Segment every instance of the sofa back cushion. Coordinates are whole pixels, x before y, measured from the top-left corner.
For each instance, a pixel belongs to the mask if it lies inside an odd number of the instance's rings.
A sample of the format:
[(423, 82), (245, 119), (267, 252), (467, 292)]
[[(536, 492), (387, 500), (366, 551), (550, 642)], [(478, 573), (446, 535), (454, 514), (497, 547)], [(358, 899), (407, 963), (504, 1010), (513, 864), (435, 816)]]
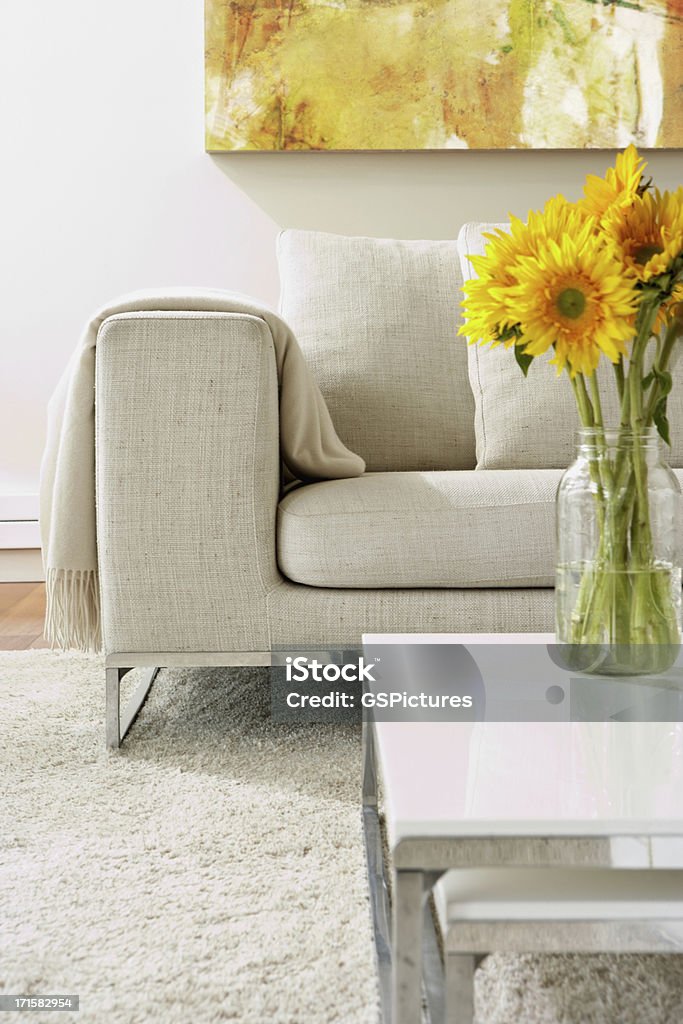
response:
[[(560, 378), (546, 356), (534, 360), (525, 379), (511, 351), (501, 346), (491, 350), (488, 346), (470, 345), (468, 349), (468, 370), (476, 407), (475, 422), (477, 469), (565, 468), (573, 461), (579, 421), (573, 392), (565, 373)], [(674, 373), (674, 389), (669, 400), (672, 448), (663, 451), (672, 466), (683, 467), (683, 360)], [(468, 223), (463, 226), (458, 237), (463, 279), (469, 280), (475, 273), (467, 256), (484, 254), (486, 243), (483, 234), (497, 228), (508, 229), (509, 225), (492, 223)], [(605, 425), (616, 426), (619, 421), (619, 408), (612, 368), (605, 358), (598, 369)]]
[(475, 466), (474, 401), (468, 379), (466, 341), (457, 335), (460, 318), (461, 279), (456, 241), (405, 241), (345, 236), (288, 229), (279, 236), (278, 253), (281, 282), (280, 313), (293, 329), (326, 400), (336, 428), (343, 442), (365, 459), (369, 471), (468, 469)]

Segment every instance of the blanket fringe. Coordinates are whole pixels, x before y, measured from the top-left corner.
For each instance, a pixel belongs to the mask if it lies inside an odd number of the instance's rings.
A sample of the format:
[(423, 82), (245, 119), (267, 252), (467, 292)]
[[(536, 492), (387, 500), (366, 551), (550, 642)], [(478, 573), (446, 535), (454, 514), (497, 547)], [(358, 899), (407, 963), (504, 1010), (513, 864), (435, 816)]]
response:
[(96, 570), (79, 570), (48, 568), (46, 580), (47, 606), (45, 628), (45, 636), (51, 646), (63, 649), (77, 649), (85, 652), (101, 650), (100, 610), (98, 574)]

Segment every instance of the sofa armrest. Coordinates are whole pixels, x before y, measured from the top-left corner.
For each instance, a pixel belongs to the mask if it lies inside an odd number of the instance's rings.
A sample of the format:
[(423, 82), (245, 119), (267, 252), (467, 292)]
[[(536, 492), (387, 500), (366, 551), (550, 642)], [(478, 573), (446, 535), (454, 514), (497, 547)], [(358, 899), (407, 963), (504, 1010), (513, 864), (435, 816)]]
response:
[(269, 650), (266, 597), (281, 581), (276, 564), (275, 524), (279, 487), (278, 384), (273, 341), (265, 322), (254, 316), (230, 313), (140, 312), (111, 316), (100, 327), (96, 352), (96, 458), (97, 526), (104, 653), (196, 651), (216, 652)]

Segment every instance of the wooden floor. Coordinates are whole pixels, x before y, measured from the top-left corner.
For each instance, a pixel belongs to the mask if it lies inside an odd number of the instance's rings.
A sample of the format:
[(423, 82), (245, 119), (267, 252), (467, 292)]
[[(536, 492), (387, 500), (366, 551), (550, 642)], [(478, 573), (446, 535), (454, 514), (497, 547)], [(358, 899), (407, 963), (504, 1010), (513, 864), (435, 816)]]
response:
[(43, 583), (0, 583), (0, 650), (23, 650), (48, 647), (43, 637), (43, 627), (45, 608), (45, 587)]

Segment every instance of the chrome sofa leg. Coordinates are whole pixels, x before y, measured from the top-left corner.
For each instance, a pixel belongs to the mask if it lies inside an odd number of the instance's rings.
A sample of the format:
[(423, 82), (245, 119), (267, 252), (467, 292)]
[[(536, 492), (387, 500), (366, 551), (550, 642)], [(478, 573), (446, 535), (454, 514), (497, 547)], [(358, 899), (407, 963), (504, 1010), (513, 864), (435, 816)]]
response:
[(105, 721), (106, 745), (108, 749), (117, 749), (120, 744), (120, 709), (119, 705), (120, 683), (119, 668), (108, 668), (105, 671), (106, 681)]
[(130, 669), (114, 667), (106, 669), (105, 731), (106, 735), (106, 746), (110, 749), (118, 749), (138, 714), (145, 700), (159, 669), (155, 667), (142, 670), (141, 681), (123, 711), (120, 706), (120, 680)]

